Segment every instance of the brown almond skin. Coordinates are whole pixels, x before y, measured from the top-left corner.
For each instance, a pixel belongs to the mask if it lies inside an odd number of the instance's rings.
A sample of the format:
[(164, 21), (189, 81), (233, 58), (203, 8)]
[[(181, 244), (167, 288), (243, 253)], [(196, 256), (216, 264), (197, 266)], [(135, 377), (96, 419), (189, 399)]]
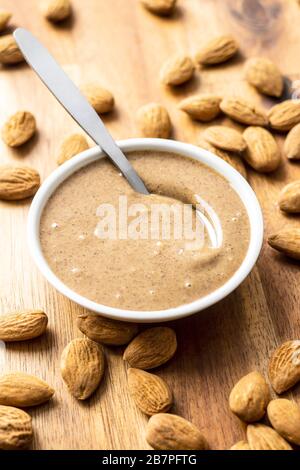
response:
[(225, 98), (221, 101), (220, 106), (221, 110), (232, 119), (236, 121), (245, 125), (254, 126), (264, 126), (268, 124), (268, 120), (266, 115), (262, 109), (248, 101), (243, 98), (231, 96)]
[(236, 130), (227, 126), (211, 126), (205, 130), (203, 134), (203, 138), (207, 140), (211, 144), (216, 147), (226, 151), (239, 152), (244, 151), (247, 145), (243, 138), (242, 134)]
[(250, 126), (244, 131), (243, 136), (247, 146), (247, 150), (243, 153), (243, 157), (252, 168), (261, 173), (267, 173), (275, 171), (281, 163), (281, 155), (279, 147), (275, 139), (271, 133), (262, 127)]
[(179, 54), (167, 60), (161, 69), (160, 76), (161, 82), (166, 85), (173, 86), (177, 86), (182, 84), (186, 82), (191, 79), (194, 73), (195, 67), (193, 62), (190, 57), (183, 54)]
[(284, 399), (275, 399), (270, 402), (267, 409), (268, 417), (270, 422), (275, 430), (284, 438), (291, 443), (300, 446), (300, 409), (298, 405), (294, 402), (290, 400)]
[(60, 22), (69, 18), (72, 12), (72, 8), (70, 0), (47, 0), (44, 7), (43, 12), (46, 19), (55, 23)]
[(88, 149), (89, 145), (84, 135), (78, 134), (73, 134), (66, 138), (63, 142), (60, 149), (60, 152), (57, 159), (57, 164), (60, 165), (82, 152)]
[(138, 408), (144, 413), (149, 416), (159, 413), (167, 412), (171, 407), (173, 403), (173, 398), (171, 390), (164, 380), (157, 376), (139, 369), (129, 368), (127, 372), (128, 376), (128, 383), (129, 391)]
[(31, 444), (33, 437), (32, 421), (30, 416), (24, 411), (13, 407), (0, 405), (0, 450), (18, 450), (27, 449)]
[(2, 132), (2, 139), (8, 146), (13, 148), (18, 147), (26, 143), (33, 137), (36, 132), (36, 121), (32, 113), (25, 111), (20, 111), (9, 117), (7, 121), (3, 127)]
[(285, 342), (274, 351), (269, 361), (268, 372), (270, 381), (273, 388), (278, 395), (288, 390), (300, 381), (300, 341), (297, 340)]
[(86, 84), (82, 86), (81, 90), (91, 105), (99, 115), (104, 114), (111, 112), (113, 110), (115, 102), (114, 97), (110, 91), (105, 88), (94, 82)]
[(197, 95), (191, 96), (183, 100), (179, 104), (179, 108), (186, 113), (193, 119), (202, 122), (207, 122), (211, 121), (217, 117), (221, 113), (220, 106), (221, 99), (219, 96), (211, 94), (203, 94), (201, 95)]
[(247, 437), (249, 445), (251, 450), (293, 450), (289, 443), (284, 440), (275, 430), (268, 426), (258, 423), (254, 424), (248, 425), (247, 430)]
[(170, 137), (171, 131), (171, 123), (169, 115), (166, 109), (162, 106), (156, 103), (150, 103), (138, 109), (137, 116), (137, 124), (140, 132), (143, 137), (164, 138), (166, 139)]
[(300, 179), (285, 186), (280, 193), (278, 202), (281, 210), (288, 213), (300, 213)]
[(147, 426), (146, 439), (150, 446), (157, 450), (206, 450), (209, 448), (206, 440), (196, 426), (180, 416), (169, 414), (161, 413), (153, 416), (150, 419)]
[(222, 63), (227, 61), (231, 58), (237, 53), (238, 49), (238, 45), (235, 39), (232, 36), (224, 35), (215, 38), (206, 43), (203, 47), (199, 49), (195, 56), (196, 63), (207, 65), (213, 65)]
[(16, 167), (8, 165), (0, 166), (0, 199), (5, 200), (20, 200), (25, 199), (32, 196), (36, 193), (39, 188), (40, 184), (40, 177), (37, 171), (31, 168), (27, 167)]
[(251, 450), (249, 445), (247, 441), (239, 441), (230, 448), (231, 451), (247, 450)]
[(300, 122), (300, 100), (287, 100), (272, 107), (269, 112), (268, 115), (269, 122), (272, 128), (279, 131), (289, 131), (296, 125)]
[(36, 406), (46, 402), (50, 400), (54, 394), (54, 390), (44, 381), (35, 376), (19, 372), (11, 373), (0, 376), (0, 405), (10, 406), (23, 408), (27, 407)]
[(284, 146), (284, 153), (288, 159), (293, 160), (299, 160), (300, 158), (300, 123), (299, 123), (290, 130), (286, 138)]
[(6, 29), (7, 26), (13, 14), (5, 10), (1, 9), (0, 12), (0, 32), (1, 32)]
[(247, 171), (243, 162), (239, 154), (219, 149), (215, 147), (203, 139), (200, 139), (198, 145), (202, 148), (209, 151), (213, 154), (219, 157), (229, 164), (234, 168), (246, 179), (247, 179)]
[(131, 341), (124, 352), (123, 359), (129, 363), (131, 367), (145, 370), (158, 367), (171, 359), (175, 354), (177, 347), (177, 341), (175, 332), (171, 328), (165, 327), (153, 327), (142, 332)]
[(273, 234), (268, 237), (268, 244), (273, 248), (291, 258), (298, 260), (300, 260), (300, 228), (287, 228), (279, 231)]
[(48, 318), (46, 314), (41, 310), (29, 310), (25, 311), (20, 311), (0, 316), (0, 340), (7, 342), (22, 341), (33, 339), (43, 334), (47, 328)]
[(108, 319), (99, 315), (91, 313), (80, 314), (77, 320), (77, 325), (81, 332), (93, 341), (107, 345), (119, 346), (128, 344), (138, 332), (138, 327), (136, 324)]
[(0, 37), (0, 63), (4, 65), (10, 65), (19, 63), (24, 61), (24, 58), (12, 34), (8, 34)]
[(259, 58), (252, 58), (248, 60), (245, 65), (245, 75), (248, 82), (255, 87), (262, 93), (270, 96), (279, 97), (282, 95), (284, 84), (283, 77), (277, 66), (270, 60), (266, 58)]
[(141, 2), (146, 9), (155, 14), (162, 16), (168, 16), (172, 14), (175, 8), (176, 2), (178, 0), (141, 0)]

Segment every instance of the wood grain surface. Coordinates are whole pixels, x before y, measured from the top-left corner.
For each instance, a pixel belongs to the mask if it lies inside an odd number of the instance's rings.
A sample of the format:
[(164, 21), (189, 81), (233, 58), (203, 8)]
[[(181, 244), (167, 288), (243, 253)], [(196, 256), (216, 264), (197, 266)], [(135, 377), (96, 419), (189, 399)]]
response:
[[(173, 139), (196, 144), (204, 126), (191, 120), (177, 109), (178, 100), (195, 92), (240, 93), (269, 108), (273, 100), (260, 97), (244, 80), (242, 70), (244, 58), (260, 54), (273, 59), (292, 82), (300, 78), (299, 62), (300, 44), (300, 6), (296, 0), (178, 0), (178, 7), (172, 18), (164, 19), (155, 16), (144, 9), (137, 0), (73, 0), (74, 15), (71, 21), (59, 26), (50, 25), (39, 12), (39, 0), (1, 0), (1, 6), (14, 12), (11, 29), (19, 25), (28, 28), (44, 42), (76, 83), (96, 79), (113, 91), (116, 101), (116, 111), (104, 118), (115, 139), (136, 137), (135, 118), (136, 108), (150, 101), (159, 101), (169, 109), (174, 127)], [(176, 357), (157, 372), (172, 386), (176, 403), (173, 411), (192, 421), (203, 431), (213, 449), (225, 449), (244, 437), (243, 427), (228, 409), (228, 394), (239, 377), (255, 369), (265, 372), (270, 352), (284, 340), (300, 338), (299, 313), (299, 293), (300, 277), (299, 264), (276, 253), (265, 243), (256, 267), (244, 283), (226, 299), (204, 312), (173, 324), (178, 334), (179, 347)], [(16, 203), (0, 202), (0, 313), (31, 307), (44, 308), (50, 318), (49, 332), (39, 339), (21, 344), (9, 344), (1, 358), (0, 368), (5, 371), (24, 371), (38, 375), (56, 388), (56, 394), (52, 403), (30, 410), (34, 423), (35, 435), (33, 449), (148, 449), (144, 436), (147, 419), (134, 405), (127, 391), (126, 372), (120, 349), (106, 349), (108, 367), (105, 379), (97, 393), (87, 403), (79, 403), (68, 394), (60, 376), (59, 363), (61, 351), (70, 340), (81, 335), (75, 324), (76, 316), (83, 310), (58, 293), (43, 279), (30, 258), (26, 241), (26, 220), (30, 201)], [(36, 115), (39, 131), (37, 137), (18, 150), (10, 150), (1, 142), (0, 162), (33, 165), (45, 179), (56, 167), (56, 157), (62, 138), (79, 129), (25, 64), (0, 70), (0, 125), (10, 115), (20, 109), (30, 110)], [(159, 84), (158, 76), (161, 65), (175, 51), (195, 52), (198, 47), (215, 34), (229, 32), (236, 36), (241, 46), (241, 55), (226, 65), (199, 71), (190, 83), (171, 92)], [(287, 183), (300, 177), (300, 164), (284, 162), (274, 175), (265, 176), (249, 171), (249, 179), (260, 200), (264, 214), (266, 235), (286, 225), (299, 225), (299, 217), (289, 217), (280, 213), (276, 205), (279, 190)], [(295, 387), (289, 395), (300, 401), (300, 388)], [(281, 145), (284, 137), (277, 135)]]

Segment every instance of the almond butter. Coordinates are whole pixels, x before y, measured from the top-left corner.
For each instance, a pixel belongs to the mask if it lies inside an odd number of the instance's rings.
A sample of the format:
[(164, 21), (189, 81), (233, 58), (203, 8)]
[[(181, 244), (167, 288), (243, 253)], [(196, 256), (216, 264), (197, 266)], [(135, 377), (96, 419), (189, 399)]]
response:
[(129, 368), (128, 371), (128, 384), (130, 393), (136, 404), (141, 411), (147, 415), (151, 416), (158, 413), (162, 413), (167, 411), (171, 408), (173, 401), (172, 393), (165, 381), (156, 375), (144, 371), (139, 369)]
[(277, 66), (270, 60), (266, 58), (251, 58), (246, 62), (245, 67), (245, 75), (248, 82), (255, 87), (262, 93), (271, 96), (279, 97), (282, 95), (284, 84), (283, 77)]
[(73, 340), (67, 345), (62, 354), (60, 367), (62, 376), (71, 394), (79, 400), (84, 400), (91, 396), (98, 387), (104, 375), (105, 363), (104, 353), (100, 345), (87, 338), (78, 338)]
[(263, 126), (267, 125), (268, 121), (265, 112), (255, 105), (242, 98), (238, 97), (228, 97), (221, 100), (220, 107), (223, 112), (231, 118), (236, 121), (243, 124), (253, 126)]
[(249, 445), (247, 441), (239, 441), (230, 448), (231, 451), (240, 450), (251, 450)]
[(179, 109), (187, 113), (192, 119), (204, 122), (208, 122), (216, 118), (220, 113), (220, 106), (221, 98), (215, 95), (211, 94), (205, 94), (201, 95), (195, 95), (190, 97), (183, 100), (179, 104)]
[(12, 34), (6, 34), (8, 35), (1, 36), (0, 39), (0, 63), (6, 65), (16, 64), (24, 61), (24, 58)]
[(282, 211), (289, 213), (300, 213), (300, 179), (285, 186), (282, 190), (279, 197), (279, 206)]
[(221, 63), (227, 61), (234, 56), (237, 52), (239, 47), (236, 41), (232, 36), (226, 35), (221, 35), (211, 40), (198, 50), (195, 56), (196, 62), (201, 64), (208, 65), (213, 65)]
[(0, 31), (2, 32), (6, 28), (8, 23), (10, 20), (12, 16), (13, 15), (9, 12), (5, 10), (0, 10)]
[(203, 138), (209, 142), (209, 143), (218, 148), (234, 152), (240, 152), (246, 149), (246, 143), (243, 138), (242, 134), (236, 130), (227, 126), (212, 126), (207, 128), (203, 134)]
[(283, 102), (276, 105), (271, 108), (268, 114), (268, 117), (271, 127), (276, 130), (283, 131), (288, 131), (292, 129), (296, 124), (300, 123), (300, 100), (287, 100)]
[(243, 155), (244, 158), (250, 166), (258, 172), (267, 173), (274, 171), (278, 168), (281, 162), (281, 155), (279, 147), (276, 141), (270, 132), (263, 128), (252, 126), (246, 129), (243, 134), (244, 139), (247, 145), (247, 148)]
[(291, 129), (286, 138), (284, 146), (284, 152), (287, 158), (291, 160), (299, 160), (300, 158), (300, 124), (297, 124), (296, 126)]
[(270, 402), (267, 409), (268, 417), (274, 429), (284, 438), (288, 441), (296, 445), (300, 446), (300, 409), (298, 405), (294, 402), (290, 400), (284, 399), (275, 399)]
[(32, 441), (33, 436), (32, 421), (30, 416), (22, 410), (13, 407), (0, 405), (0, 450), (19, 450), (28, 448)]
[(119, 346), (128, 344), (137, 333), (138, 332), (138, 328), (136, 324), (112, 320), (93, 313), (85, 313), (80, 315), (77, 320), (77, 325), (81, 332), (82, 332), (89, 338), (94, 341), (108, 345), (112, 345)]
[(246, 422), (252, 422), (259, 421), (264, 416), (268, 404), (270, 400), (270, 390), (263, 376), (258, 371), (254, 371), (241, 378), (231, 391), (229, 399), (229, 404), (231, 411), (235, 414), (242, 420)]
[(63, 21), (64, 20), (70, 17), (72, 10), (72, 8), (70, 0), (46, 0), (44, 1), (43, 10), (44, 16), (50, 21), (54, 22), (54, 23)]
[(198, 144), (201, 148), (203, 148), (209, 151), (214, 155), (212, 156), (216, 155), (229, 164), (239, 172), (246, 180), (247, 178), (247, 171), (243, 162), (239, 154), (222, 150), (215, 147), (203, 139), (201, 141), (201, 138)]
[(131, 367), (148, 370), (157, 367), (158, 367), (171, 359), (176, 352), (177, 346), (176, 334), (171, 328), (165, 327), (153, 327), (142, 332), (131, 341), (125, 350), (123, 357), (123, 359), (129, 363)]
[(83, 93), (91, 105), (95, 110), (99, 114), (104, 114), (108, 113), (112, 111), (114, 107), (114, 98), (111, 92), (105, 88), (94, 82), (83, 85), (81, 89)]
[(195, 67), (193, 62), (190, 57), (183, 54), (177, 54), (177, 55), (167, 60), (161, 69), (160, 76), (161, 82), (166, 85), (174, 85), (172, 86), (180, 85), (186, 82), (191, 79), (194, 73)]
[(38, 189), (40, 185), (40, 177), (36, 170), (28, 167), (16, 167), (5, 165), (0, 167), (0, 199), (7, 200), (17, 200), (24, 199), (30, 197), (34, 195)]
[(271, 247), (283, 253), (287, 256), (300, 261), (300, 228), (294, 228), (290, 227), (292, 228), (287, 228), (283, 229), (278, 232), (273, 234), (268, 238), (268, 242)]
[(47, 328), (48, 320), (47, 315), (41, 310), (29, 310), (25, 311), (20, 311), (0, 316), (0, 340), (7, 342), (22, 341), (35, 338), (43, 334)]
[(150, 11), (158, 15), (166, 16), (170, 15), (173, 11), (175, 7), (176, 3), (177, 0), (141, 0), (141, 3)]
[(55, 391), (44, 381), (35, 376), (19, 372), (14, 373), (10, 373), (0, 376), (0, 404), (2, 405), (13, 406), (23, 408), (39, 405), (51, 399)]
[(86, 138), (80, 134), (73, 134), (66, 138), (63, 142), (61, 146), (59, 154), (57, 160), (58, 165), (62, 164), (68, 160), (89, 148), (89, 145)]
[(269, 378), (272, 386), (276, 393), (280, 394), (288, 390), (300, 381), (300, 340), (295, 340), (293, 341), (288, 341), (284, 343), (275, 350), (272, 355), (269, 362)]
[(150, 103), (140, 108), (137, 113), (137, 123), (142, 136), (146, 137), (161, 138), (169, 138), (171, 131), (171, 123), (169, 115), (166, 109), (162, 106), (156, 103)]
[(28, 141), (32, 138), (36, 131), (36, 121), (32, 113), (25, 111), (20, 111), (10, 117), (5, 124), (2, 130), (2, 137), (4, 141), (8, 146), (13, 147), (18, 147), (22, 145)]
[(247, 437), (251, 450), (292, 450), (292, 447), (272, 428), (262, 424), (257, 423), (255, 424), (248, 425), (247, 430)]

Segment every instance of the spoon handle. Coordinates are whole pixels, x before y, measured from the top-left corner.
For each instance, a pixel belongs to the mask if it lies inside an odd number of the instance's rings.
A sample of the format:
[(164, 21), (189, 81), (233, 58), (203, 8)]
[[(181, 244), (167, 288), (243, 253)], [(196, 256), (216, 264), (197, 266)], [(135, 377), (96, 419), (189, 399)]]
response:
[(79, 90), (48, 51), (30, 32), (23, 28), (17, 28), (14, 33), (14, 37), (27, 62), (65, 109), (112, 161), (116, 165), (133, 188), (138, 192), (145, 194), (149, 193), (143, 182), (114, 140), (106, 128), (103, 122), (96, 112)]

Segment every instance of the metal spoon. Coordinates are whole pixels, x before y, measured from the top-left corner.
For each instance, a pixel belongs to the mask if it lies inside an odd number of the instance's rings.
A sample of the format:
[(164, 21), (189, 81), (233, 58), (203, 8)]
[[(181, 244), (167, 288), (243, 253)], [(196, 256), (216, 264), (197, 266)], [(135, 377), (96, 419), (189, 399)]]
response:
[(112, 161), (122, 173), (134, 190), (143, 194), (149, 194), (149, 192), (141, 179), (114, 140), (106, 128), (103, 122), (96, 112), (72, 81), (63, 70), (48, 51), (30, 32), (23, 28), (19, 28), (14, 31), (14, 37), (25, 59), (56, 98), (74, 119)]

